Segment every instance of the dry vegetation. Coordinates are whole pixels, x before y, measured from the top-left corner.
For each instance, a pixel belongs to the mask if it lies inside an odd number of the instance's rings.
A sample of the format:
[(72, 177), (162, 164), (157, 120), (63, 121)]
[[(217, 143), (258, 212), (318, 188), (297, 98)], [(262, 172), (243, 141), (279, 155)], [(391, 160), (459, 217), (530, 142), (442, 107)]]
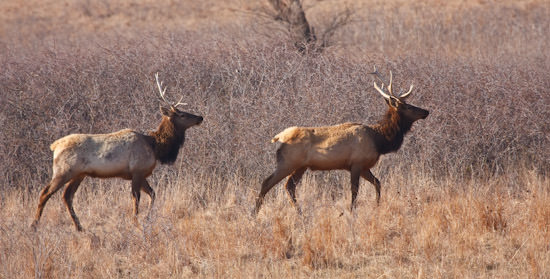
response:
[[(307, 18), (316, 29), (330, 26), (330, 16), (348, 7), (355, 11), (353, 20), (334, 34), (334, 44), (320, 53), (301, 55), (284, 38), (284, 30), (253, 12), (269, 4), (256, 1), (85, 1), (6, 1), (0, 1), (0, 184), (0, 278), (68, 278), (297, 277), (444, 278), (550, 278), (550, 122), (550, 52), (550, 4), (544, 0), (520, 1), (437, 1), (303, 1)], [(189, 111), (205, 116), (204, 124), (191, 131), (175, 165), (158, 167), (149, 182), (159, 195), (151, 219), (142, 218), (139, 229), (130, 220), (132, 205), (129, 181), (85, 179), (75, 197), (75, 208), (87, 232), (77, 233), (58, 193), (47, 205), (37, 233), (29, 229), (40, 190), (51, 176), (50, 142), (69, 133), (105, 133), (128, 127), (144, 131), (154, 129), (160, 118), (153, 76), (158, 70), (174, 97), (185, 93)], [(372, 88), (373, 77), (366, 74), (376, 64), (381, 72), (394, 71), (398, 89), (414, 82), (416, 91), (409, 103), (431, 110), (428, 118), (416, 124), (399, 152), (385, 156), (373, 172), (382, 181), (382, 203), (376, 208), (373, 186), (362, 181), (355, 214), (345, 210), (350, 198), (348, 172), (307, 173), (296, 190), (304, 215), (297, 217), (281, 185), (269, 193), (258, 219), (249, 216), (261, 182), (274, 167), (276, 145), (268, 143), (273, 135), (291, 125), (328, 125), (347, 121), (376, 122), (386, 109), (383, 100)], [(148, 199), (142, 198), (142, 207), (147, 207)]]

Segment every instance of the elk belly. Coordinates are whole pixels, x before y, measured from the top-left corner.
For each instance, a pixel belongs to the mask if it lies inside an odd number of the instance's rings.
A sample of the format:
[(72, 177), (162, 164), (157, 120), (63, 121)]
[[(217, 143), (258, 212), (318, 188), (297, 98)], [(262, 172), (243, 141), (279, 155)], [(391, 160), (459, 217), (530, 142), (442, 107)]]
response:
[(112, 153), (106, 153), (105, 156), (99, 156), (89, 157), (85, 171), (89, 176), (106, 178), (109, 177), (120, 177), (128, 179), (132, 179), (131, 178), (128, 161), (128, 156), (122, 156), (119, 153), (117, 157)]
[(95, 177), (120, 177), (128, 179), (131, 179), (131, 175), (129, 165), (132, 150), (133, 142), (131, 139), (116, 139), (111, 137), (107, 139), (102, 139), (96, 142), (96, 149), (83, 158), (86, 166), (85, 171), (88, 175)]
[(350, 164), (351, 155), (350, 150), (343, 150), (339, 148), (319, 148), (308, 154), (308, 165), (310, 169), (315, 170), (345, 169), (349, 168)]

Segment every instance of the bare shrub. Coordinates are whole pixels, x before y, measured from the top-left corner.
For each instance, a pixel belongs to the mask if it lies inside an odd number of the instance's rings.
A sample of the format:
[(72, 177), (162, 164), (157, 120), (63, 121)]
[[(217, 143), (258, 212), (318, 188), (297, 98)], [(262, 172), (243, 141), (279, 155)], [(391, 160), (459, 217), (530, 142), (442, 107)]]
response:
[(191, 165), (184, 159), (184, 172), (207, 170), (222, 174), (241, 172), (253, 177), (263, 176), (271, 167), (264, 162), (273, 162), (274, 148), (268, 140), (284, 127), (298, 125), (309, 126), (328, 125), (346, 121), (375, 122), (381, 113), (381, 101), (372, 89), (372, 77), (364, 76), (374, 63), (394, 70), (405, 83), (413, 82), (419, 93), (413, 103), (421, 103), (433, 113), (424, 125), (419, 126), (392, 160), (402, 163), (392, 168), (413, 166), (428, 169), (436, 175), (453, 173), (468, 177), (490, 173), (504, 173), (515, 166), (525, 164), (545, 173), (548, 168), (547, 135), (548, 94), (542, 94), (550, 85), (544, 74), (549, 68), (548, 64), (537, 63), (538, 57), (516, 58), (512, 60), (486, 61), (447, 60), (418, 56), (389, 61), (377, 58), (358, 59), (327, 54), (317, 57), (303, 57), (285, 48), (263, 44), (252, 44), (245, 50), (236, 46), (219, 49), (208, 44), (190, 44), (191, 33), (181, 37), (172, 36), (166, 45), (178, 45), (178, 48), (156, 49), (158, 45), (116, 45), (72, 53), (70, 47), (48, 50), (49, 56), (11, 57), (0, 82), (6, 102), (2, 103), (4, 129), (2, 151), (4, 185), (34, 185), (36, 181), (45, 181), (48, 174), (50, 155), (47, 147), (56, 137), (75, 132), (93, 133), (114, 131), (126, 127), (153, 127), (158, 120), (155, 104), (148, 101), (155, 92), (148, 77), (160, 69), (170, 84), (175, 84), (174, 94), (186, 95), (186, 100), (194, 105), (189, 111), (205, 113), (205, 140), (192, 142), (182, 151), (198, 161)]
[[(321, 52), (329, 47), (337, 45), (337, 40), (335, 40), (335, 34), (355, 21), (355, 12), (346, 5), (343, 9), (338, 1), (332, 1), (328, 4), (312, 3), (307, 2), (310, 5), (305, 6), (304, 1), (296, 0), (268, 0), (269, 6), (261, 5), (254, 6), (244, 13), (247, 15), (252, 15), (252, 21), (258, 22), (260, 27), (251, 28), (258, 34), (273, 39), (278, 37), (280, 40), (289, 42), (302, 54)], [(310, 24), (310, 17), (316, 18), (316, 27)], [(308, 12), (316, 9), (313, 16)], [(306, 10), (308, 13), (306, 17)]]

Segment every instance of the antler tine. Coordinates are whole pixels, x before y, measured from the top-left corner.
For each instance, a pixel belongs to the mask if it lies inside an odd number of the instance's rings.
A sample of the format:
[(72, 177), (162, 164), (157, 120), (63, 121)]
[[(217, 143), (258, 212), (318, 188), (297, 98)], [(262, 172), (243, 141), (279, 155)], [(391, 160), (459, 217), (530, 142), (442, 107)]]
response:
[(373, 82), (375, 88), (384, 98), (389, 100), (390, 98), (391, 100), (391, 96), (387, 94), (379, 87), (378, 86), (376, 83), (377, 82)]
[[(385, 84), (386, 83), (381, 76), (381, 75), (376, 68), (375, 64), (374, 66), (374, 72), (368, 73), (371, 74), (372, 74), (376, 76), (382, 83), (382, 84)], [(383, 85), (381, 86), (384, 87)]]
[(181, 101), (183, 100), (184, 96), (182, 96), (179, 100), (173, 107), (175, 108), (180, 105), (189, 105), (186, 103), (182, 103)]
[(400, 94), (398, 98), (403, 99), (409, 96), (413, 89), (413, 84), (411, 84), (409, 91), (403, 94)]
[(388, 92), (389, 92), (391, 96), (396, 96), (393, 94), (392, 87), (392, 81), (393, 77), (391, 69), (390, 72), (390, 81), (388, 87), (387, 85)]
[(155, 73), (156, 82), (157, 84), (161, 99), (169, 105), (172, 106), (165, 98), (165, 93), (167, 88), (165, 87), (164, 89), (162, 88), (163, 82), (158, 80), (158, 73), (159, 72)]

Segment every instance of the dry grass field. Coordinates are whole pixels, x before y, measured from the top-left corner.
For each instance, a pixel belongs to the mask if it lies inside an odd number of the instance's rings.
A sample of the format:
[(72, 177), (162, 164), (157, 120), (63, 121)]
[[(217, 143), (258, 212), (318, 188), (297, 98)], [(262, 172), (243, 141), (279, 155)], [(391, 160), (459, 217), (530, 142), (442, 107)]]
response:
[[(329, 27), (332, 18), (346, 8), (354, 11), (350, 21), (335, 32), (330, 45), (322, 52), (300, 54), (288, 40), (284, 25), (265, 16), (267, 1), (238, 0), (172, 1), (0, 0), (0, 278), (437, 278), (550, 278), (550, 53), (550, 2), (545, 0), (359, 1), (304, 1), (306, 16), (318, 33)], [(374, 123), (381, 118), (387, 106), (372, 87), (373, 77), (367, 74), (375, 65), (383, 73), (393, 70), (396, 88), (406, 88), (412, 82), (416, 88), (409, 102), (430, 111), (429, 117), (416, 123), (399, 151), (384, 156), (372, 171), (382, 182), (382, 203), (376, 207), (374, 186), (362, 180), (356, 211), (348, 212), (351, 197), (348, 172), (307, 172), (296, 191), (303, 214), (298, 216), (281, 184), (270, 191), (257, 218), (250, 215), (262, 180), (274, 170), (277, 145), (268, 141), (285, 127), (330, 125), (348, 121)], [(158, 165), (149, 181), (158, 196), (150, 218), (145, 217), (150, 200), (143, 194), (138, 226), (132, 222), (130, 182), (120, 179), (85, 179), (76, 195), (74, 204), (85, 231), (76, 232), (59, 192), (49, 200), (37, 231), (30, 229), (40, 191), (51, 177), (52, 155), (48, 147), (55, 139), (70, 133), (104, 133), (126, 128), (148, 131), (155, 129), (161, 118), (153, 75), (158, 71), (174, 100), (183, 95), (187, 111), (205, 116), (203, 125), (191, 128), (175, 165)]]

